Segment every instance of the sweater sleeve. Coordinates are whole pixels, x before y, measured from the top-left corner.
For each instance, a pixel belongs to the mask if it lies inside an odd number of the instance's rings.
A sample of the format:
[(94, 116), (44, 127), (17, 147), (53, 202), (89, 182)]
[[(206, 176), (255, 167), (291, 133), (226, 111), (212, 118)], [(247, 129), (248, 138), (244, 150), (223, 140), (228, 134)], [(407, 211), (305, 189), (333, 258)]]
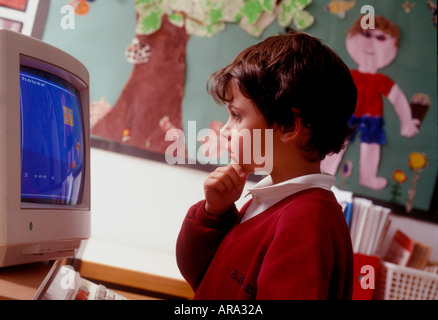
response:
[[(273, 239), (263, 261), (257, 282), (257, 299), (303, 299), (307, 300), (337, 298), (332, 296), (332, 290), (337, 296), (338, 288), (332, 288), (333, 282), (338, 283), (339, 279), (333, 280), (334, 274), (333, 269), (337, 269), (338, 259), (345, 259), (345, 257), (337, 257), (336, 248), (342, 242), (336, 240), (339, 229), (333, 219), (333, 208), (322, 207), (321, 205), (306, 203), (304, 207), (299, 208), (297, 202), (294, 207), (293, 213), (287, 210), (279, 217)], [(344, 280), (340, 279), (341, 286)]]
[(236, 207), (234, 206), (220, 218), (210, 216), (205, 210), (205, 199), (192, 206), (189, 210), (184, 220), (177, 240), (176, 249), (176, 255), (177, 263), (181, 273), (194, 290), (196, 290), (206, 271), (216, 251), (224, 236), (236, 221), (238, 214)]

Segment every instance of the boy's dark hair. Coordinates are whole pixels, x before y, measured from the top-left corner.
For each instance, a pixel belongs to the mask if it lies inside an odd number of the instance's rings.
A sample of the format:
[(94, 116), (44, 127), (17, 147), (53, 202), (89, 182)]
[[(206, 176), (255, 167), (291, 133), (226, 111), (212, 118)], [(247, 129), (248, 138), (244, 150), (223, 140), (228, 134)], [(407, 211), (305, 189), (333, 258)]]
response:
[(345, 139), (351, 134), (352, 130), (347, 124), (356, 107), (357, 91), (348, 68), (335, 52), (316, 38), (305, 33), (292, 31), (285, 35), (272, 36), (261, 42), (246, 49), (238, 55), (230, 65), (212, 74), (207, 84), (207, 89), (217, 103), (225, 103), (233, 100), (229, 95), (230, 84), (235, 80), (243, 95), (252, 100), (265, 117), (269, 125), (277, 124), (281, 129), (286, 130), (294, 124), (296, 116), (301, 117), (304, 125), (311, 130), (311, 137), (307, 146), (303, 146), (304, 151), (309, 151), (309, 160), (315, 161), (323, 159), (327, 154), (339, 152), (343, 148)]

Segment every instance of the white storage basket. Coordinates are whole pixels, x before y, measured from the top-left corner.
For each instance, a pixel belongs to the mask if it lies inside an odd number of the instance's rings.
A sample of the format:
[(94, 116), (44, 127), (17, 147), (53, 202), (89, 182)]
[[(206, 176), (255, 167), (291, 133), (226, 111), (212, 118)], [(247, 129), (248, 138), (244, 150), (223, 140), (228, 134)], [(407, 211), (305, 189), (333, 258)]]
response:
[(383, 300), (438, 300), (438, 274), (408, 267), (404, 267), (387, 262), (381, 262), (378, 272), (377, 278), (376, 289), (374, 299)]

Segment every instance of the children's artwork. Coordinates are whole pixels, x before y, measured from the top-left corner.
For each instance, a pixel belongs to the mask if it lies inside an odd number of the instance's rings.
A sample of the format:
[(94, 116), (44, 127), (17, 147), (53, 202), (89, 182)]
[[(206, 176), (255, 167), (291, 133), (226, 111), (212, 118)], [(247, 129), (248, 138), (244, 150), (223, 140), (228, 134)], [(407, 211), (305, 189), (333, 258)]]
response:
[[(387, 179), (378, 175), (381, 149), (386, 142), (386, 138), (384, 129), (383, 104), (382, 96), (386, 97), (392, 103), (400, 122), (400, 135), (409, 138), (414, 137), (419, 131), (420, 120), (413, 118), (410, 105), (401, 88), (390, 78), (379, 71), (393, 62), (397, 55), (401, 35), (398, 26), (382, 16), (375, 16), (375, 29), (362, 29), (359, 18), (348, 32), (346, 40), (346, 47), (349, 54), (358, 66), (356, 70), (350, 70), (358, 90), (358, 99), (355, 113), (350, 120), (351, 125), (356, 127), (359, 134), (360, 143), (359, 180), (360, 184), (369, 188), (377, 190), (385, 188), (387, 184)], [(335, 174), (343, 153), (344, 152), (328, 157), (323, 161), (322, 167), (325, 171)], [(350, 141), (354, 141), (354, 135)]]
[(428, 164), (428, 160), (427, 156), (423, 153), (419, 152), (412, 152), (409, 156), (409, 165), (414, 173), (413, 177), (411, 181), (411, 186), (408, 192), (409, 196), (406, 205), (406, 212), (410, 212), (412, 209), (413, 202), (417, 191), (416, 190), (418, 182), (420, 178), (420, 173), (426, 168)]
[[(185, 57), (187, 43), (191, 34), (201, 37), (210, 37), (225, 29), (225, 23), (235, 23), (240, 21), (240, 27), (253, 36), (258, 36), (274, 21), (278, 19), (279, 24), (285, 27), (293, 23), (298, 29), (304, 29), (313, 23), (313, 17), (303, 9), (309, 4), (311, 0), (286, 0), (279, 2), (275, 0), (260, 1), (256, 0), (220, 0), (210, 1), (169, 0), (165, 1), (136, 1), (137, 16), (136, 37), (125, 50), (126, 59), (135, 66), (118, 100), (108, 113), (93, 124), (92, 131), (93, 135), (158, 153), (164, 154), (172, 142), (165, 139), (166, 131), (170, 128), (183, 130), (182, 115), (182, 101), (185, 89)], [(75, 1), (80, 5), (85, 5), (82, 1)]]
[(128, 62), (134, 64), (140, 64), (148, 62), (149, 58), (151, 54), (151, 49), (149, 45), (142, 43), (139, 42), (138, 38), (134, 38), (131, 43), (127, 48), (125, 52), (125, 55)]
[(406, 0), (402, 5), (403, 8), (408, 15), (415, 6), (415, 3), (412, 3), (408, 0)]
[(88, 14), (89, 10), (89, 5), (87, 1), (83, 0), (71, 0), (68, 4), (74, 8), (74, 10), (77, 15), (84, 15)]
[(0, 6), (7, 7), (5, 8), (10, 8), (16, 10), (25, 11), (27, 4), (28, 0), (0, 0)]
[(168, 0), (166, 1), (138, 1), (137, 6), (140, 16), (139, 23), (137, 27), (137, 33), (142, 34), (149, 34), (155, 32), (160, 29), (162, 16), (166, 15), (171, 22), (179, 27), (184, 27), (187, 33), (203, 37), (210, 37), (219, 32), (225, 29), (225, 23), (235, 23), (240, 21), (240, 26), (250, 34), (258, 37), (276, 18), (283, 27), (289, 26), (293, 22), (297, 29), (304, 29), (313, 23), (313, 16), (303, 9), (310, 4), (311, 0), (285, 0), (281, 1), (271, 0), (223, 0), (201, 1), (196, 2), (188, 0)]
[(422, 123), (431, 104), (431, 99), (429, 95), (422, 93), (418, 93), (411, 97), (410, 104), (412, 114), (412, 118), (418, 120), (418, 126), (420, 127)]
[(351, 1), (332, 0), (327, 6), (326, 4), (325, 10), (330, 13), (338, 16), (339, 18), (344, 19), (346, 16), (346, 12), (350, 10), (355, 6), (356, 2), (355, 0)]
[(430, 0), (428, 0), (427, 4), (429, 9), (430, 9), (432, 16), (432, 20), (435, 27), (436, 29), (437, 25), (437, 4), (433, 2)]
[[(50, 12), (44, 40), (67, 51), (84, 63), (90, 71), (91, 124), (93, 146), (165, 162), (167, 147), (175, 142), (164, 140), (169, 128), (180, 129), (188, 140), (188, 121), (195, 121), (198, 131), (205, 129), (211, 136), (197, 135), (197, 150), (209, 157), (220, 157), (222, 153), (217, 131), (227, 120), (226, 109), (217, 105), (205, 91), (206, 82), (210, 74), (228, 64), (243, 49), (271, 35), (286, 32), (285, 27), (302, 30), (323, 40), (338, 53), (350, 69), (358, 84), (359, 92), (358, 110), (350, 122), (357, 125), (357, 131), (341, 154), (329, 157), (324, 163), (327, 169), (337, 175), (337, 185), (357, 195), (390, 203), (392, 196), (404, 213), (407, 202), (412, 204), (411, 216), (418, 210), (430, 211), (436, 182), (438, 133), (437, 118), (436, 0), (413, 1), (369, 0), (366, 5), (375, 8), (375, 29), (360, 29), (361, 9), (365, 3), (355, 0), (338, 1), (334, 0), (222, 0), (200, 1), (182, 0), (88, 1), (88, 13), (83, 16), (76, 15), (76, 30), (60, 29), (60, 8), (73, 0), (50, 1)], [(414, 172), (406, 161), (413, 151), (427, 154), (428, 162), (415, 186), (416, 193), (412, 200), (408, 199)], [(2, 6), (17, 11), (21, 8), (30, 9), (35, 0), (0, 1), (0, 20), (3, 16)], [(198, 161), (195, 167), (204, 170), (205, 166)]]
[(72, 6), (74, 9), (75, 14), (82, 16), (84, 16), (88, 14), (90, 9), (89, 2), (94, 2), (94, 0), (70, 0), (68, 3), (68, 5)]
[(49, 1), (37, 0), (0, 0), (0, 28), (8, 29), (25, 34), (26, 35), (41, 39), (44, 29), (49, 6)]
[(393, 174), (392, 177), (393, 178), (395, 182), (392, 187), (391, 192), (392, 197), (391, 197), (390, 201), (394, 203), (398, 203), (400, 202), (399, 198), (401, 195), (401, 184), (405, 182), (407, 178), (407, 176), (402, 170), (398, 169), (396, 169)]
[(347, 159), (344, 163), (341, 171), (342, 181), (340, 187), (341, 190), (344, 189), (345, 184), (348, 178), (349, 177), (351, 176), (353, 165), (351, 160)]
[(135, 41), (130, 43), (125, 52), (128, 60), (134, 62), (132, 72), (119, 98), (109, 112), (92, 127), (91, 134), (138, 148), (164, 154), (170, 143), (165, 140), (165, 128), (170, 125), (175, 128), (183, 129), (181, 106), (184, 93), (185, 71), (185, 53), (187, 42), (189, 37), (185, 30), (170, 23), (167, 18), (163, 18), (160, 31), (146, 35), (137, 35)]
[(103, 96), (99, 101), (96, 101), (90, 104), (90, 125), (92, 126), (96, 123), (101, 119), (106, 116), (107, 113), (111, 110), (111, 106)]

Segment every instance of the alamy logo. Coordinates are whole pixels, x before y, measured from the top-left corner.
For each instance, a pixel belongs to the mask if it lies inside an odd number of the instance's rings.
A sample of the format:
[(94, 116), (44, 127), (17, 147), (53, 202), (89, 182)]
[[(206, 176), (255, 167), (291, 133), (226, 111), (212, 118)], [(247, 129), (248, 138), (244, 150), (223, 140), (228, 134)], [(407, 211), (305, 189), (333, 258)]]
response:
[[(255, 165), (255, 174), (266, 174), (271, 172), (273, 164), (273, 157), (272, 153), (273, 149), (273, 129), (265, 129), (267, 130), (255, 129), (252, 130), (246, 129), (239, 130), (235, 129), (221, 129), (219, 133), (211, 129), (201, 129), (198, 133), (196, 127), (196, 121), (188, 121), (187, 137), (182, 130), (174, 128), (167, 131), (165, 137), (165, 141), (174, 141), (167, 148), (165, 154), (165, 159), (168, 164), (186, 164), (184, 163), (193, 164), (197, 163), (204, 164), (220, 164), (225, 165), (231, 162), (243, 164), (250, 164)], [(200, 147), (196, 148), (199, 141), (201, 143)]]
[(60, 273), (63, 275), (60, 282), (60, 285), (63, 290), (74, 289), (75, 285), (75, 276), (76, 272), (74, 271), (73, 267), (69, 266), (64, 266), (60, 269)]
[(369, 265), (363, 265), (360, 271), (359, 279), (361, 288), (365, 290), (368, 289), (375, 289), (375, 271), (373, 266)]
[(60, 24), (61, 28), (65, 30), (70, 29), (75, 29), (75, 10), (73, 6), (71, 5), (65, 5), (61, 7), (60, 13), (64, 15), (61, 19)]
[(360, 25), (361, 23), (361, 28), (365, 30), (368, 29), (375, 29), (375, 14), (374, 7), (370, 5), (364, 5), (363, 7), (362, 5), (360, 12), (365, 15), (361, 18)]

